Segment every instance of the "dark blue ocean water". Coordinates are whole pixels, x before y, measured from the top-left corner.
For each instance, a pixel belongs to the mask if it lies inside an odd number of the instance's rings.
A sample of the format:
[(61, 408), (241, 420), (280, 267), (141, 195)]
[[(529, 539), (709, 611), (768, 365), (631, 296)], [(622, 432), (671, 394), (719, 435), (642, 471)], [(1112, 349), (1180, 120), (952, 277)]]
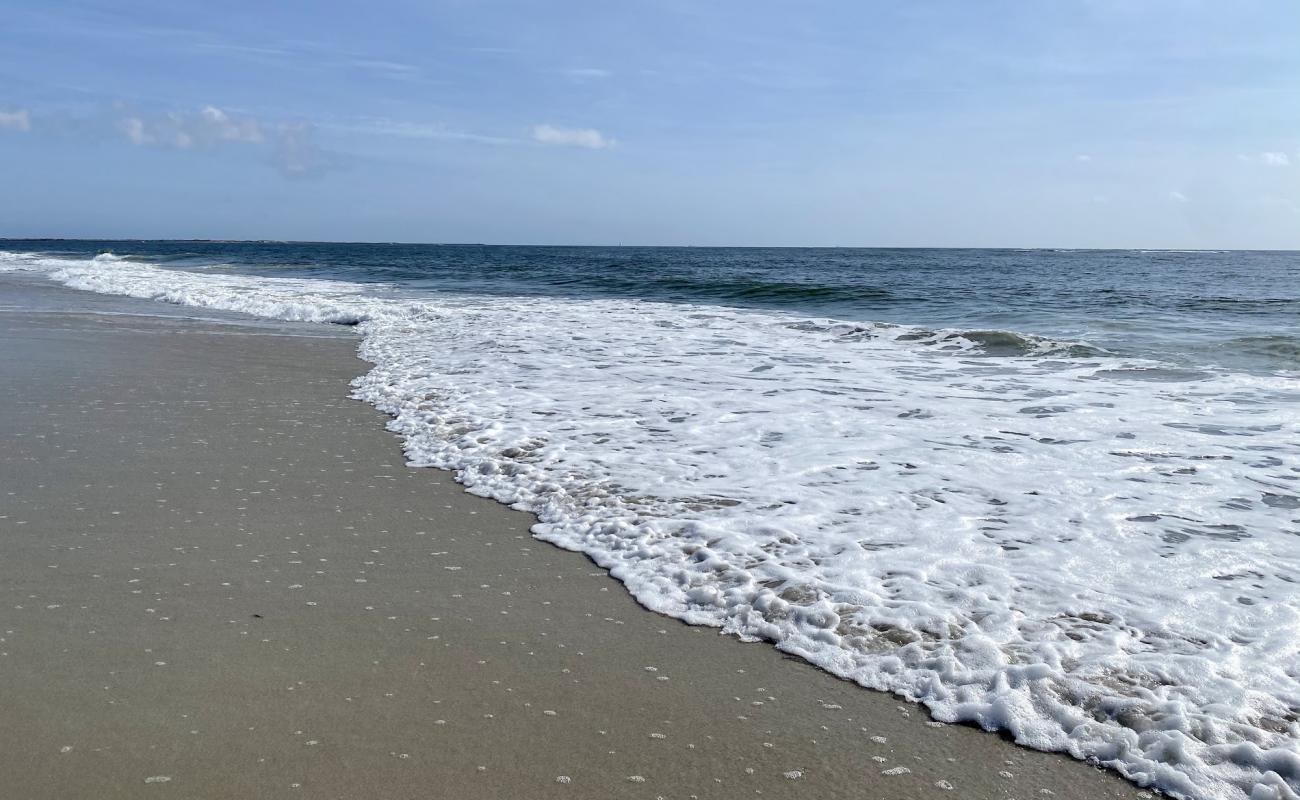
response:
[[(901, 249), (577, 247), (247, 242), (88, 241), (9, 241), (0, 241), (0, 250), (84, 257), (109, 252), (177, 269), (384, 283), (417, 290), (511, 296), (613, 297), (765, 308), (852, 321), (877, 321), (970, 331), (1010, 331), (1079, 342), (1113, 352), (1191, 365), (1213, 364), (1252, 371), (1300, 370), (1300, 253), (1255, 251), (1007, 250)], [(1016, 354), (1017, 340), (994, 338), (988, 350)]]

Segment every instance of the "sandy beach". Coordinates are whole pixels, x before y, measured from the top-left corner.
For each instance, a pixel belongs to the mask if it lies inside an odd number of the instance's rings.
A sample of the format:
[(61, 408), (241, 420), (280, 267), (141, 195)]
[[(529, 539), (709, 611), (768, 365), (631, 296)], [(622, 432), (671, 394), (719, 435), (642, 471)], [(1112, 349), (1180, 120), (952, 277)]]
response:
[(0, 291), (0, 796), (18, 798), (643, 798), (1114, 798), (1149, 796), (1114, 775), (1062, 756), (1033, 752), (975, 728), (934, 724), (922, 707), (848, 684), (764, 644), (746, 643), (647, 612), (589, 559), (530, 538), (531, 517), (464, 492), (446, 472), (408, 468), (382, 413), (349, 398), (349, 381), (365, 371), (349, 328), (257, 322), (232, 315), (197, 321), (157, 304), (91, 295), (6, 276)]

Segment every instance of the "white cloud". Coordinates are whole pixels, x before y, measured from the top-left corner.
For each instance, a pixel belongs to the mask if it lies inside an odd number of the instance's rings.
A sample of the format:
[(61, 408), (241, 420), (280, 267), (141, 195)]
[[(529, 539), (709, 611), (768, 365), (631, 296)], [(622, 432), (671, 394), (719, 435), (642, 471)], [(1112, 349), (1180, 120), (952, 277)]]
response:
[(1083, 163), (1087, 163), (1092, 161), (1092, 156), (1084, 154), (1080, 154), (1075, 157), (1076, 161)]
[(1170, 191), (1168, 197), (1175, 202), (1184, 203), (1189, 202), (1189, 197), (1178, 191)]
[(1291, 164), (1291, 160), (1287, 153), (1283, 152), (1263, 152), (1257, 155), (1238, 155), (1238, 160), (1246, 163), (1259, 164), (1266, 166), (1282, 167), (1286, 167)]
[(145, 130), (145, 123), (139, 117), (129, 117), (118, 120), (117, 127), (129, 141), (137, 145), (143, 145), (149, 143), (150, 139)]
[(6, 129), (26, 132), (31, 130), (31, 122), (29, 112), (25, 109), (21, 109), (16, 111), (0, 111), (0, 129)]
[(220, 139), (232, 141), (239, 141), (256, 143), (264, 140), (261, 125), (255, 120), (248, 117), (233, 119), (225, 112), (213, 106), (206, 106), (199, 112), (205, 132), (209, 133)]
[(249, 115), (232, 113), (208, 104), (195, 112), (174, 112), (153, 116), (129, 113), (125, 106), (117, 106), (118, 115), (113, 124), (117, 131), (128, 141), (137, 146), (179, 150), (213, 150), (228, 144), (262, 149), (271, 164), (288, 178), (315, 177), (337, 165), (334, 157), (315, 143), (313, 126), (306, 123), (268, 123)]
[(532, 130), (532, 137), (535, 141), (545, 144), (552, 145), (580, 147), (590, 149), (603, 149), (613, 147), (617, 142), (613, 139), (607, 137), (595, 129), (560, 128), (547, 124), (536, 125)]
[(313, 177), (340, 166), (338, 157), (316, 144), (314, 125), (301, 122), (267, 121), (248, 114), (232, 112), (207, 104), (194, 111), (175, 111), (164, 113), (144, 113), (124, 103), (114, 103), (103, 113), (80, 117), (41, 116), (35, 121), (27, 110), (0, 111), (0, 129), (39, 130), (44, 133), (97, 137), (106, 133), (115, 134), (133, 145), (155, 149), (208, 152), (237, 147), (258, 154), (288, 178)]
[(134, 145), (186, 150), (213, 147), (222, 142), (262, 143), (266, 139), (261, 122), (249, 116), (234, 116), (210, 104), (195, 113), (172, 112), (161, 116), (147, 117), (133, 114), (119, 117), (115, 123), (116, 129)]

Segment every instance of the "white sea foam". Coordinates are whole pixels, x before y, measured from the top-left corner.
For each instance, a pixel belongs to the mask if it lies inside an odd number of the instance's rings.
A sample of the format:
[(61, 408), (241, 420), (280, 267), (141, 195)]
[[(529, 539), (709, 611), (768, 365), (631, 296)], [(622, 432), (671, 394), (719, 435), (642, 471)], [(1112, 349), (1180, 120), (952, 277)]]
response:
[(45, 261), (51, 277), (72, 287), (296, 320), (361, 323), (361, 354), (376, 366), (355, 383), (356, 395), (390, 413), (412, 463), (453, 469), (469, 490), (538, 514), (538, 537), (588, 554), (625, 583), (643, 606), (769, 642), (842, 676), (921, 701), (942, 721), (969, 721), (1011, 733), (1022, 744), (1100, 761), (1141, 783), (1187, 798), (1295, 798), (1300, 787), (1300, 592), (1300, 394), (1294, 377), (1183, 372), (1108, 357), (1066, 358), (1068, 348), (1034, 339), (1021, 357), (980, 357), (989, 336), (798, 318), (784, 314), (634, 301), (410, 295), (384, 286), (177, 272), (124, 261)]
[(41, 259), (29, 254), (0, 251), (0, 272), (48, 270), (52, 266), (47, 263), (48, 259)]

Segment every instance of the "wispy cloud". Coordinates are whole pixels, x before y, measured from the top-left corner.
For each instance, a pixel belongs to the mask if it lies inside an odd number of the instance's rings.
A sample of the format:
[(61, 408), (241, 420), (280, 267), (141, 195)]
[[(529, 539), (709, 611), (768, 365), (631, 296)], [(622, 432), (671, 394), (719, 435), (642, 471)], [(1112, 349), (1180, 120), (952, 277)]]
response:
[(183, 51), (187, 56), (199, 54), (209, 57), (245, 62), (301, 74), (324, 71), (359, 71), (376, 77), (410, 82), (420, 78), (422, 70), (416, 65), (390, 59), (371, 53), (352, 50), (336, 42), (295, 39), (273, 39), (231, 40), (207, 31), (195, 29), (107, 24), (98, 19), (83, 19), (75, 23), (60, 14), (38, 13), (30, 15), (42, 30), (57, 30), (58, 34), (110, 41), (140, 41), (153, 50)]
[(563, 70), (564, 74), (573, 79), (581, 81), (590, 80), (597, 80), (609, 78), (613, 76), (613, 72), (600, 68), (589, 68), (572, 68)]
[(1168, 192), (1169, 199), (1179, 203), (1189, 203), (1189, 197), (1177, 190)]
[(492, 145), (517, 145), (526, 142), (522, 139), (499, 136), (456, 129), (441, 123), (423, 123), (407, 122), (383, 118), (368, 118), (352, 123), (330, 125), (331, 128), (349, 132), (417, 139), (469, 142)]
[(19, 109), (14, 111), (6, 111), (0, 110), (0, 130), (14, 130), (24, 132), (30, 131), (31, 127), (31, 120), (29, 111), (25, 109)]
[(415, 78), (420, 74), (419, 68), (410, 64), (392, 61), (360, 57), (351, 59), (350, 66), (379, 77), (400, 80)]
[(604, 149), (612, 147), (616, 144), (616, 140), (608, 137), (598, 130), (589, 128), (563, 128), (545, 124), (533, 126), (532, 133), (533, 140), (547, 145), (570, 146), (591, 149)]
[(1273, 167), (1286, 167), (1291, 165), (1292, 161), (1288, 153), (1277, 151), (1263, 152), (1255, 155), (1243, 154), (1238, 155), (1238, 160), (1247, 163)]
[(256, 46), (224, 42), (201, 41), (192, 45), (193, 49), (244, 58), (267, 59), (278, 59), (290, 57), (294, 55), (291, 51), (278, 47)]
[(408, 64), (390, 61), (361, 58), (351, 60), (353, 65), (362, 68), (391, 72), (410, 73), (418, 70), (415, 66)]

